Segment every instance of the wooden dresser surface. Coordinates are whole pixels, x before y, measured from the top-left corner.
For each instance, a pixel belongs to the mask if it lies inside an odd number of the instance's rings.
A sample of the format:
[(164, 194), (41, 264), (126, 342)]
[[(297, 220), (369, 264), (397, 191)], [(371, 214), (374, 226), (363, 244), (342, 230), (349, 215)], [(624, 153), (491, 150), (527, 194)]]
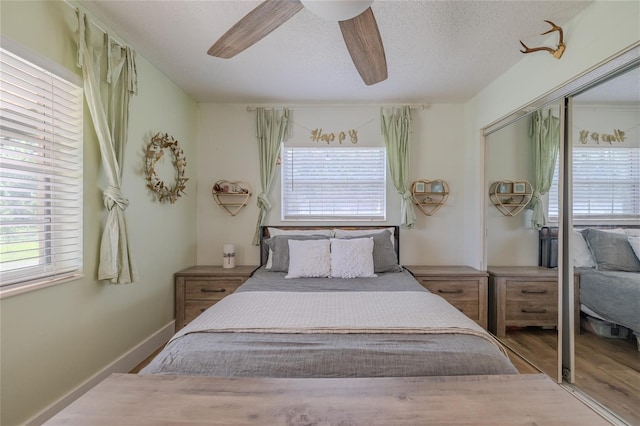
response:
[(422, 425), (430, 424), (467, 425), (487, 424), (512, 425), (588, 425), (593, 426), (610, 424), (592, 410), (544, 375), (463, 376), (445, 377), (338, 379), (225, 378), (174, 376), (145, 376), (121, 374), (111, 376), (57, 414), (45, 425), (103, 425), (128, 424), (169, 425), (180, 424), (235, 425), (239, 424), (272, 425)]

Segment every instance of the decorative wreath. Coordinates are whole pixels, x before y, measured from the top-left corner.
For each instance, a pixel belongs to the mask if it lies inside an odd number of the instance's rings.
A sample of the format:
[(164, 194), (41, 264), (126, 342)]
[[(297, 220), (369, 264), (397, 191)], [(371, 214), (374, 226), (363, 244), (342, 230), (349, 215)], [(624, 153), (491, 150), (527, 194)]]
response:
[[(185, 194), (186, 183), (189, 179), (185, 177), (186, 158), (177, 140), (167, 134), (157, 133), (151, 140), (146, 150), (146, 179), (148, 182), (147, 187), (156, 193), (160, 202), (168, 200), (173, 204), (183, 194)], [(164, 155), (164, 150), (168, 148), (172, 152), (174, 159), (173, 163), (177, 173), (177, 177), (173, 187), (168, 187), (158, 176), (155, 170), (155, 165)]]

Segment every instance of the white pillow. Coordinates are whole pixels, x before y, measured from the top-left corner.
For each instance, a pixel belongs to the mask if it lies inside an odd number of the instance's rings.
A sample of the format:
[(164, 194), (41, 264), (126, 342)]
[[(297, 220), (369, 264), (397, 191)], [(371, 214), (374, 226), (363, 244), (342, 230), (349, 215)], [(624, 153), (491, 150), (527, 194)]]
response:
[[(267, 227), (270, 238), (279, 235), (321, 235), (331, 237), (333, 236), (333, 229), (303, 230), (291, 230), (281, 229), (274, 227)], [(271, 269), (273, 260), (272, 258), (273, 254), (273, 250), (269, 249), (268, 254), (266, 265), (265, 264), (266, 269)]]
[(331, 239), (331, 277), (342, 278), (373, 277), (378, 276), (374, 273), (373, 250), (374, 245), (373, 238), (346, 239)]
[(573, 233), (573, 245), (572, 249), (573, 265), (575, 267), (596, 268), (596, 264), (595, 260), (581, 232), (574, 230)]
[(640, 236), (635, 236), (629, 235), (627, 238), (637, 258), (640, 260)]
[(395, 231), (395, 227), (391, 227), (387, 228), (363, 229), (354, 230), (336, 229), (335, 228), (333, 237), (338, 238), (355, 237), (365, 235), (369, 235), (373, 234), (387, 230), (391, 233), (390, 238), (393, 245), (395, 248), (395, 240), (394, 235)]
[(288, 273), (284, 278), (317, 277), (329, 277), (331, 272), (331, 265), (330, 242), (329, 238), (321, 240), (288, 240), (289, 250), (289, 266)]

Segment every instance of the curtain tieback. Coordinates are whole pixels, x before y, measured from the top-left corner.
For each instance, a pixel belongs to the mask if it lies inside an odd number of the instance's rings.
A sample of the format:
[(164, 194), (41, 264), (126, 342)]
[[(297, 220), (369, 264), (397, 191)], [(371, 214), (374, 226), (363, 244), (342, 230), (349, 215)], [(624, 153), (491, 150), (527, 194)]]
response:
[(402, 196), (403, 201), (410, 201), (412, 198), (412, 193), (409, 191), (407, 191), (403, 193)]
[(534, 203), (541, 199), (542, 194), (536, 189), (534, 189), (532, 193), (532, 200)]
[(107, 186), (103, 192), (103, 198), (105, 206), (110, 212), (116, 204), (123, 211), (127, 208), (129, 204), (129, 200), (123, 195), (119, 188), (112, 186)]
[(259, 208), (263, 210), (270, 211), (272, 207), (272, 206), (268, 199), (266, 194), (263, 192), (264, 193), (260, 193), (257, 197), (257, 203)]

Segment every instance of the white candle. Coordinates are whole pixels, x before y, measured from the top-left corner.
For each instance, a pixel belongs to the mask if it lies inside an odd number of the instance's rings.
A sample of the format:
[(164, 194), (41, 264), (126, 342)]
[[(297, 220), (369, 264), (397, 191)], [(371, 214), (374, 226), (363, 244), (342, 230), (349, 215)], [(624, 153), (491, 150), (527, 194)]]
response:
[(234, 268), (235, 266), (235, 246), (232, 244), (224, 244), (223, 247), (223, 268)]

